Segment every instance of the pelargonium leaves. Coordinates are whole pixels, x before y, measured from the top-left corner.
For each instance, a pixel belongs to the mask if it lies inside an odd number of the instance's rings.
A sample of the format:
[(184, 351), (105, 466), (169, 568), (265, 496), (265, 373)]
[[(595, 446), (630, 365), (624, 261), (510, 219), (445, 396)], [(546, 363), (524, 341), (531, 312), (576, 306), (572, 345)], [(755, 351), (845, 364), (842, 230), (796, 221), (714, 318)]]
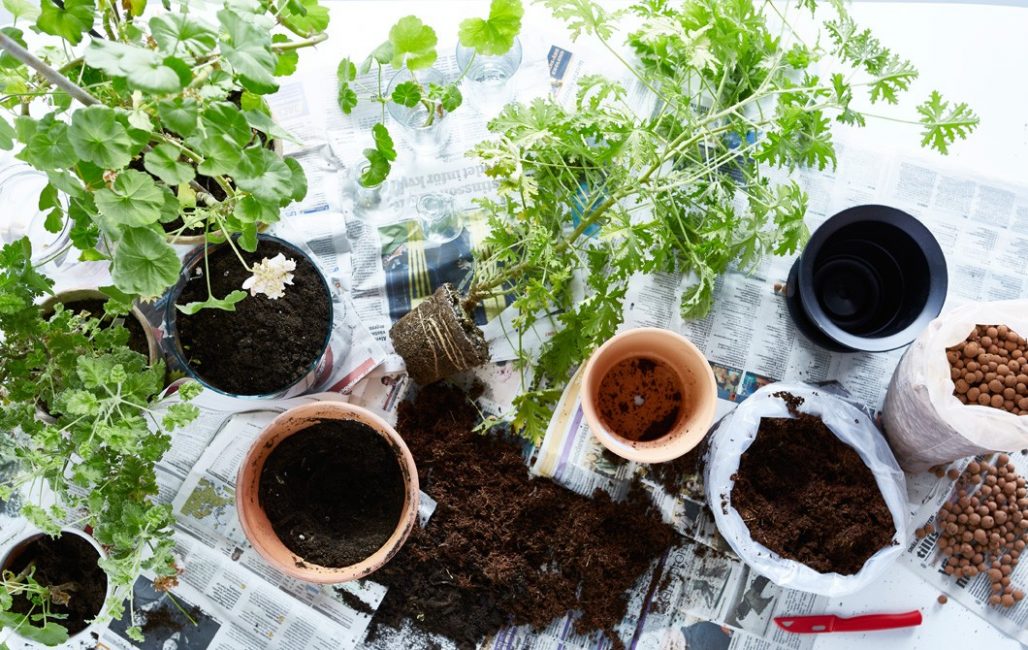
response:
[(391, 95), (392, 101), (399, 105), (411, 108), (415, 106), (421, 101), (422, 95), (420, 84), (414, 81), (406, 81), (397, 85), (394, 89)]
[(95, 11), (95, 0), (65, 0), (62, 8), (51, 0), (40, 0), (40, 13), (35, 25), (44, 33), (61, 37), (73, 44), (78, 44), (81, 40), (84, 33), (92, 28)]
[(158, 114), (163, 126), (184, 137), (188, 137), (195, 132), (199, 115), (199, 106), (195, 100), (178, 97), (172, 100), (165, 100), (158, 103)]
[(308, 37), (316, 33), (323, 32), (329, 24), (329, 16), (328, 9), (318, 4), (318, 0), (293, 0), (287, 2), (285, 8), (280, 15), (280, 19), (283, 25), (298, 34)]
[(184, 54), (194, 57), (200, 56), (213, 51), (217, 43), (217, 36), (214, 30), (200, 22), (184, 14), (166, 13), (152, 18), (149, 22), (151, 33), (161, 52), (173, 56), (180, 56)]
[(389, 40), (392, 46), (392, 54), (391, 63), (393, 67), (398, 68), (405, 66), (412, 71), (429, 68), (435, 63), (437, 56), (436, 48), (437, 38), (435, 31), (414, 15), (401, 18), (389, 31)]
[(130, 87), (154, 93), (172, 93), (181, 90), (192, 78), (192, 71), (182, 60), (175, 57), (163, 57), (155, 51), (110, 41), (93, 40), (85, 52), (85, 61), (90, 66), (104, 71), (113, 76), (124, 78)]
[(278, 201), (283, 205), (289, 202), (293, 194), (293, 172), (277, 154), (263, 147), (251, 147), (244, 151), (238, 167), (235, 181), (238, 188), (251, 194), (264, 201)]
[(242, 18), (233, 11), (225, 9), (218, 12), (218, 16), (221, 26), (228, 33), (228, 38), (221, 41), (221, 53), (237, 75), (245, 88), (257, 94), (265, 94), (273, 92), (279, 88), (274, 76), (277, 65), (277, 59), (271, 48), (271, 35)]
[(480, 55), (502, 55), (510, 50), (521, 28), (521, 21), (524, 12), (521, 0), (492, 0), (488, 19), (472, 18), (460, 22), (459, 37), (461, 45), (472, 48)]
[(127, 170), (120, 173), (109, 188), (102, 188), (95, 193), (95, 200), (97, 208), (104, 221), (104, 225), (115, 229), (119, 226), (145, 226), (157, 222), (160, 218), (165, 202), (164, 194), (149, 175), (135, 170)]
[(68, 137), (77, 156), (106, 169), (120, 169), (132, 160), (132, 141), (125, 127), (117, 121), (114, 110), (103, 105), (94, 105), (77, 110), (72, 116)]
[(150, 228), (135, 227), (125, 229), (118, 242), (111, 265), (111, 273), (115, 285), (119, 290), (147, 298), (159, 296), (176, 282), (181, 267), (178, 256), (173, 248), (168, 244), (164, 235)]
[(198, 301), (175, 306), (182, 313), (188, 315), (192, 315), (203, 309), (218, 309), (226, 311), (235, 311), (235, 305), (239, 302), (247, 297), (247, 291), (235, 290), (230, 293), (221, 299), (211, 296), (206, 301)]
[(159, 178), (169, 185), (173, 186), (191, 181), (195, 176), (194, 169), (188, 164), (179, 161), (180, 151), (176, 146), (169, 144), (160, 144), (151, 149), (144, 157), (144, 166), (147, 172)]

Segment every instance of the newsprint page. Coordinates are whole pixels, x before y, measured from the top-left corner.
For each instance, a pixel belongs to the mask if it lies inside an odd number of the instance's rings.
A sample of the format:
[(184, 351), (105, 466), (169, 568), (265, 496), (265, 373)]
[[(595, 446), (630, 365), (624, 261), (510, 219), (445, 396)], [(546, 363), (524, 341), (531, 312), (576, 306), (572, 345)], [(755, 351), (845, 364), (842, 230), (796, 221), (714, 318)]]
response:
[[(310, 196), (294, 207), (274, 232), (308, 248), (322, 266), (334, 287), (336, 316), (332, 358), (313, 389), (329, 392), (277, 402), (252, 402), (202, 395), (200, 421), (174, 435), (173, 447), (159, 468), (163, 500), (173, 505), (177, 518), (175, 544), (183, 571), (178, 588), (159, 593), (146, 575), (136, 583), (134, 611), (100, 630), (100, 649), (336, 650), (363, 647), (414, 647), (410, 629), (382, 636), (370, 645), (364, 642), (369, 623), (386, 590), (370, 580), (330, 587), (297, 582), (269, 568), (244, 540), (234, 506), (235, 478), (240, 459), (261, 428), (288, 406), (318, 399), (346, 399), (393, 418), (408, 385), (387, 338), (388, 326), (441, 283), (465, 281), (485, 229), (470, 200), (494, 191), (494, 182), (460, 153), (485, 135), (480, 114), (456, 112), (448, 148), (440, 158), (426, 161), (407, 149), (384, 194), (384, 205), (373, 209), (354, 202), (352, 189), (371, 113), (345, 120), (335, 107), (332, 68), (292, 79), (273, 99), (276, 116), (300, 141), (286, 150), (304, 165), (310, 181)], [(774, 616), (822, 613), (826, 598), (778, 587), (749, 570), (718, 536), (697, 475), (671, 494), (642, 466), (605, 455), (582, 420), (577, 381), (571, 381), (543, 443), (528, 454), (532, 471), (586, 495), (599, 488), (620, 496), (638, 476), (682, 536), (681, 543), (652, 566), (635, 587), (619, 635), (636, 649), (730, 648), (807, 650), (814, 636), (781, 633), (773, 623)], [(1028, 187), (1003, 185), (918, 159), (904, 158), (843, 142), (837, 171), (802, 171), (794, 175), (810, 196), (809, 225), (812, 231), (829, 216), (852, 205), (881, 203), (907, 210), (927, 223), (944, 248), (950, 268), (949, 303), (1023, 297), (1028, 278)], [(771, 381), (836, 382), (872, 411), (878, 410), (900, 353), (838, 355), (815, 348), (797, 334), (782, 298), (791, 259), (772, 259), (750, 273), (730, 272), (719, 281), (714, 312), (701, 321), (681, 321), (676, 304), (690, 277), (667, 275), (635, 279), (626, 298), (625, 327), (654, 326), (675, 329), (693, 341), (710, 358), (719, 387), (719, 416)], [(1028, 600), (1005, 610), (987, 606), (985, 577), (956, 582), (943, 574), (934, 535), (910, 544), (899, 564), (912, 581), (927, 581), (1021, 643), (1027, 643)], [(503, 303), (493, 303), (476, 314), (489, 336), (494, 362), (477, 373), (487, 384), (487, 409), (502, 417), (520, 386), (506, 327), (511, 315)], [(567, 102), (577, 78), (590, 70), (566, 44), (549, 46), (549, 59), (519, 70), (517, 93), (523, 99), (550, 93)], [(512, 627), (483, 642), (486, 649), (610, 649), (604, 638), (575, 636), (569, 616), (540, 631)], [(427, 241), (416, 214), (417, 199), (431, 191), (453, 195), (464, 219), (459, 235), (443, 245)], [(953, 497), (953, 481), (927, 474), (908, 481), (912, 527), (932, 521), (941, 504)], [(0, 552), (24, 526), (9, 503), (0, 505)], [(64, 285), (100, 271), (71, 261), (56, 271)], [(162, 619), (174, 624), (148, 625), (144, 644), (129, 641), (126, 627)], [(1022, 564), (1011, 577), (1016, 586), (1028, 590), (1028, 565)], [(630, 97), (645, 111), (648, 99), (626, 79)], [(429, 526), (433, 503), (426, 497), (420, 519)], [(150, 314), (156, 326), (164, 320), (159, 305)], [(1028, 474), (1028, 459), (1019, 455), (1013, 462)]]

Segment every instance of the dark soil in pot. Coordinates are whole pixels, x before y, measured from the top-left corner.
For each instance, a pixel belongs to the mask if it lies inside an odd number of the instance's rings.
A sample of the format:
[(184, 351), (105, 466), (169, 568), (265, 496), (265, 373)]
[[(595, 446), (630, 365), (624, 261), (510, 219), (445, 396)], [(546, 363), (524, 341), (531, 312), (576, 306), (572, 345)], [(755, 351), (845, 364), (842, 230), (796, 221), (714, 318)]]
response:
[(890, 545), (895, 532), (894, 521), (873, 474), (855, 450), (837, 438), (820, 418), (796, 410), (800, 399), (787, 395), (794, 418), (762, 418), (755, 440), (742, 456), (731, 495), (731, 503), (747, 524), (753, 539), (785, 558), (800, 562), (821, 573), (836, 572), (843, 575), (855, 575), (875, 552)]
[[(85, 540), (75, 534), (63, 534), (55, 539), (43, 536), (31, 542), (13, 558), (6, 569), (18, 575), (30, 565), (34, 565), (34, 579), (40, 584), (51, 588), (59, 586), (69, 595), (67, 606), (53, 603), (52, 612), (68, 616), (56, 622), (68, 630), (69, 636), (85, 630), (89, 621), (96, 617), (102, 609), (106, 598), (107, 576), (98, 565), (99, 556), (95, 548)], [(24, 596), (15, 596), (10, 610), (20, 614), (28, 614), (34, 606)]]
[(333, 568), (350, 566), (367, 558), (384, 545), (396, 529), (404, 506), (405, 490), (402, 472), (395, 452), (389, 443), (371, 427), (355, 420), (326, 420), (284, 439), (270, 454), (262, 470), (259, 486), (259, 500), (275, 532), (287, 548), (307, 562)]
[(465, 308), (460, 294), (451, 284), (447, 283), (438, 288), (434, 293), (393, 325), (390, 331), (390, 337), (397, 353), (404, 359), (408, 374), (418, 385), (427, 385), (482, 364), (489, 359), (488, 346), (481, 331)]
[[(128, 314), (123, 319), (122, 325), (128, 330), (129, 334), (127, 345), (132, 350), (149, 358), (149, 346), (144, 327), (132, 314)], [(84, 299), (82, 300), (75, 300), (63, 303), (66, 309), (80, 313), (88, 312), (91, 317), (99, 319), (106, 323), (113, 323), (111, 317), (105, 315), (104, 306), (105, 301), (98, 299)]]
[(612, 367), (600, 382), (596, 401), (602, 418), (611, 432), (629, 440), (643, 442), (658, 440), (668, 434), (683, 416), (683, 389), (677, 373), (666, 364), (658, 360), (644, 357), (633, 357), (622, 361)]
[[(281, 253), (296, 262), (293, 284), (287, 285), (284, 297), (273, 300), (261, 294), (247, 297), (235, 305), (235, 311), (204, 309), (193, 315), (176, 314), (175, 323), (183, 353), (191, 368), (209, 385), (225, 392), (240, 395), (264, 395), (280, 391), (305, 376), (324, 352), (331, 323), (331, 298), (319, 271), (309, 259), (291, 248), (267, 239), (260, 239), (256, 253), (241, 252), (248, 266)], [(221, 297), (240, 288), (250, 274), (227, 244), (209, 251), (211, 283), (214, 295)], [(207, 299), (207, 290), (202, 261), (195, 268), (176, 302), (182, 304)]]
[(417, 528), (394, 559), (376, 572), (374, 579), (390, 588), (372, 623), (399, 629), (407, 620), (420, 629), (446, 636), (463, 648), (473, 648), (482, 638), (510, 624), (527, 624), (541, 628), (572, 610), (582, 611), (574, 626), (579, 633), (604, 630), (618, 648), (624, 645), (612, 632), (626, 613), (628, 591), (678, 537), (663, 521), (641, 488), (634, 489), (625, 502), (614, 502), (601, 490), (590, 498), (578, 495), (547, 479), (530, 477), (519, 444), (474, 432), (480, 414), (464, 393), (440, 384), (420, 390), (415, 402), (401, 405), (397, 429), (410, 448), (418, 466), (422, 490), (439, 503), (425, 528)]

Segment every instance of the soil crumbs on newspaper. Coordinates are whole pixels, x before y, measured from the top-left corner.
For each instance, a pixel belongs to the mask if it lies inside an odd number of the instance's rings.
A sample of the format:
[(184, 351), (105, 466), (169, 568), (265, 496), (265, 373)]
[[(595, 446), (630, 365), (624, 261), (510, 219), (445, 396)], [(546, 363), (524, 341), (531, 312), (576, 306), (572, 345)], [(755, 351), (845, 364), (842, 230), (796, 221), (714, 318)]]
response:
[(747, 523), (754, 539), (781, 556), (798, 561), (820, 572), (837, 572), (844, 575), (855, 574), (875, 552), (890, 545), (895, 532), (894, 522), (873, 474), (854, 449), (837, 438), (820, 418), (795, 409), (802, 400), (791, 395), (784, 395), (795, 418), (762, 418), (754, 442), (742, 455), (731, 496), (731, 503)]
[(474, 647), (482, 638), (508, 625), (528, 624), (540, 629), (572, 609), (582, 612), (575, 620), (575, 630), (585, 635), (602, 629), (618, 648), (624, 645), (612, 632), (626, 613), (628, 592), (649, 567), (678, 537), (663, 521), (642, 489), (634, 489), (625, 502), (616, 503), (600, 490), (591, 499), (576, 494), (547, 479), (530, 477), (518, 445), (473, 431), (479, 414), (463, 392), (450, 387), (430, 386), (421, 390), (415, 402), (400, 406), (398, 430), (413, 452), (424, 491), (439, 503), (427, 526), (416, 529), (398, 555), (372, 578), (390, 588), (373, 622), (399, 629), (407, 620), (428, 632), (443, 635), (464, 648)]

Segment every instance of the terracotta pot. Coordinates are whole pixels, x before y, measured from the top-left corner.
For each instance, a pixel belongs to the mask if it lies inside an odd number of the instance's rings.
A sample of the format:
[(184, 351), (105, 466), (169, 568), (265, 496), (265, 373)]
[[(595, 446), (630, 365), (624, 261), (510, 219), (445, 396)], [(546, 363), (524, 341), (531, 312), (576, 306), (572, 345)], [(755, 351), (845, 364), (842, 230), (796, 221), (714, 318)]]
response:
[[(7, 570), (30, 545), (47, 535), (30, 526), (28, 530), (33, 531), (25, 535), (11, 546), (0, 561), (0, 570)], [(91, 623), (86, 628), (71, 636), (63, 643), (50, 647), (69, 650), (82, 648), (84, 639), (106, 627), (106, 623)], [(98, 561), (108, 556), (97, 541), (90, 535), (81, 530), (67, 526), (60, 531), (62, 535), (73, 535), (81, 538), (88, 542), (96, 551)], [(24, 643), (26, 647), (34, 647), (33, 643), (15, 631), (4, 627), (0, 640), (8, 633), (15, 637)], [(114, 590), (108, 578), (107, 584), (104, 608), (98, 614), (98, 618), (104, 615)], [(55, 623), (62, 624), (59, 619)]]
[[(662, 463), (678, 458), (694, 448), (704, 438), (714, 419), (717, 397), (717, 388), (712, 370), (705, 356), (686, 338), (671, 331), (655, 328), (640, 328), (625, 331), (611, 338), (592, 354), (585, 366), (582, 388), (582, 407), (591, 431), (606, 448), (620, 457), (644, 463)], [(667, 433), (656, 439), (643, 441), (630, 439), (611, 429), (601, 415), (599, 405), (600, 385), (605, 376), (619, 363), (631, 358), (641, 358), (661, 362), (676, 374), (682, 397), (682, 405), (677, 419), (671, 424)]]
[[(297, 579), (315, 583), (332, 584), (364, 578), (388, 562), (399, 550), (413, 528), (417, 517), (420, 493), (417, 470), (411, 453), (398, 433), (384, 420), (368, 410), (342, 402), (317, 402), (294, 407), (277, 416), (257, 438), (244, 458), (238, 473), (236, 495), (237, 511), (246, 537), (262, 557), (278, 570)], [(369, 426), (385, 439), (396, 454), (405, 486), (404, 505), (395, 529), (384, 545), (363, 561), (346, 567), (327, 567), (314, 564), (292, 552), (275, 533), (259, 501), (259, 484), (264, 465), (271, 452), (285, 439), (325, 420), (355, 420)]]
[[(65, 304), (83, 300), (95, 300), (106, 301), (110, 297), (96, 289), (78, 289), (60, 292), (46, 299), (39, 307), (44, 315), (52, 314), (57, 304)], [(142, 327), (147, 340), (148, 358), (151, 366), (161, 358), (159, 345), (148, 321), (139, 308), (133, 305), (129, 315), (137, 320)], [(104, 314), (93, 314), (95, 318), (100, 318)]]

